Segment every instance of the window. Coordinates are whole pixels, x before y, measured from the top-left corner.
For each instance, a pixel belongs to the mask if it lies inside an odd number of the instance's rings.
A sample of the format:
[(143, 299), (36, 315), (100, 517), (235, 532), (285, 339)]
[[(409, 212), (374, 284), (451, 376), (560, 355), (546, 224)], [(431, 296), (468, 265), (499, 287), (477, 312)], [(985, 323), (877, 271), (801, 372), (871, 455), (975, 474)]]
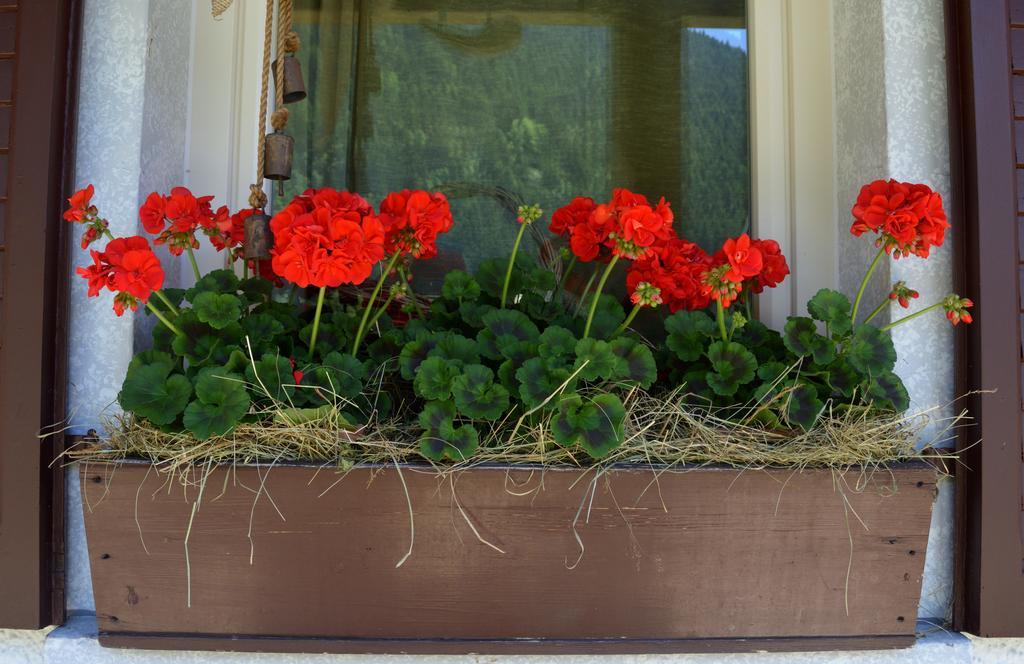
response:
[[(745, 1), (651, 0), (642, 3), (557, 1), (552, 2), (419, 0), (344, 3), (339, 0), (296, 0), (295, 27), (304, 41), (301, 53), (310, 97), (291, 107), (289, 130), (296, 140), (295, 167), (285, 192), (286, 200), (311, 184), (341, 186), (378, 201), (389, 191), (415, 186), (442, 190), (450, 197), (457, 224), (441, 244), (442, 254), (433, 269), (437, 275), (452, 267), (474, 267), (481, 259), (506, 252), (516, 235), (515, 208), (522, 202), (537, 202), (549, 212), (580, 194), (604, 200), (617, 185), (671, 201), (681, 233), (709, 248), (750, 227), (750, 167), (746, 12)], [(549, 241), (547, 233), (535, 233), (538, 243)]]
[[(474, 184), (451, 195), (461, 228), (446, 239), (448, 252), (421, 265), (435, 272), (416, 276), (434, 283), (445, 270), (505, 251), (514, 230), (509, 209), (517, 196), (551, 210), (575, 193), (607, 197), (610, 187), (620, 184), (671, 200), (683, 233), (709, 247), (743, 228), (780, 241), (794, 272), (785, 285), (759, 297), (760, 318), (776, 328), (821, 286), (835, 283), (836, 198), (834, 180), (830, 3), (813, 0), (649, 0), (627, 4), (605, 0), (372, 0), (295, 0), (295, 24), (305, 40), (300, 52), (310, 99), (292, 106), (288, 131), (296, 140), (296, 164), (286, 197), (309, 184), (353, 187), (375, 202), (391, 188)], [(187, 184), (237, 208), (245, 206), (255, 162), (264, 3), (235, 2), (219, 21), (196, 12), (191, 74)], [(203, 270), (223, 265), (224, 257), (208, 249), (198, 257)], [(726, 86), (708, 61), (720, 62), (731, 78)], [(567, 73), (571, 67), (590, 76), (581, 85)], [(711, 153), (708, 143), (728, 146)]]

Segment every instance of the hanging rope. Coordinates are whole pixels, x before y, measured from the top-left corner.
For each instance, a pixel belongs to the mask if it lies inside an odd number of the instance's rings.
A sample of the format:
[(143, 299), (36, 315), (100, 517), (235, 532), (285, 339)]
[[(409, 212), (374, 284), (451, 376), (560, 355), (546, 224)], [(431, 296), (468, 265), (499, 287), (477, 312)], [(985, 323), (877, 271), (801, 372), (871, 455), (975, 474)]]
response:
[(212, 0), (212, 14), (214, 18), (220, 17), (232, 4), (233, 0)]
[(258, 125), (256, 182), (250, 186), (249, 204), (252, 208), (262, 210), (267, 205), (267, 197), (263, 189), (264, 178), (265, 140), (266, 132), (265, 125), (268, 107), (269, 83), (269, 77), (271, 65), (271, 51), (273, 28), (274, 0), (266, 0), (266, 12), (261, 84), (261, 90)]

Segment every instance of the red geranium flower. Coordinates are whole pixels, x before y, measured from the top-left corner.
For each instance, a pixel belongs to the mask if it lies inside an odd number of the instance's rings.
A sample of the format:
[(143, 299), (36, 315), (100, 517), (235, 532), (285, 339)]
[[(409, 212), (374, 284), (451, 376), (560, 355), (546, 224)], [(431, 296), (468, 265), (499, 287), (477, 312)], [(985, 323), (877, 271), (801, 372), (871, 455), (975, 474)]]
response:
[(233, 260), (241, 256), (244, 239), (245, 220), (261, 211), (251, 208), (244, 208), (232, 215), (228, 215), (228, 210), (225, 205), (216, 211), (212, 227), (205, 231), (216, 251), (231, 250)]
[(926, 259), (932, 246), (940, 246), (944, 241), (945, 231), (950, 225), (944, 211), (941, 196), (926, 185), (901, 182), (890, 179), (889, 181), (877, 180), (863, 186), (851, 211), (854, 218), (850, 231), (857, 237), (869, 231), (880, 235), (875, 244), (896, 258), (913, 254)]
[(642, 258), (632, 264), (627, 273), (627, 288), (633, 293), (640, 283), (647, 282), (659, 289), (661, 297), (672, 313), (683, 309), (692, 310), (702, 309), (708, 306), (711, 297), (703, 292), (702, 278), (711, 265), (711, 259), (697, 244), (678, 238), (674, 238), (655, 248)]
[(115, 313), (120, 316), (129, 308), (134, 311), (139, 303), (146, 303), (154, 290), (159, 290), (163, 286), (164, 273), (158, 259), (152, 251), (147, 240), (139, 235), (111, 240), (103, 252), (91, 251), (93, 265), (86, 268), (78, 268), (77, 273), (88, 280), (88, 297), (96, 296), (104, 288), (116, 293), (114, 305)]
[(68, 199), (69, 209), (64, 212), (63, 218), (69, 222), (78, 223), (82, 222), (89, 214), (91, 206), (91, 199), (94, 193), (94, 186), (91, 183), (84, 188), (76, 192)]
[(222, 208), (215, 214), (211, 207), (212, 196), (196, 197), (185, 187), (175, 187), (169, 196), (162, 196), (155, 192), (150, 194), (140, 208), (139, 217), (146, 231), (157, 236), (153, 244), (167, 244), (171, 255), (180, 255), (189, 247), (194, 249), (200, 247), (194, 232), (200, 227), (209, 233), (216, 232), (216, 219), (226, 213), (226, 208)]
[(415, 258), (430, 259), (437, 254), (436, 244), (437, 236), (450, 231), (453, 221), (449, 203), (445, 195), (439, 192), (406, 189), (388, 194), (380, 205), (380, 220), (385, 230), (385, 250), (390, 254), (397, 252), (408, 253)]
[(730, 269), (725, 276), (729, 279), (737, 283), (760, 274), (763, 266), (763, 259), (760, 250), (752, 244), (750, 237), (745, 233), (739, 237), (727, 239), (724, 244), (722, 250), (730, 265)]
[(63, 218), (68, 222), (81, 224), (85, 227), (81, 239), (80, 245), (83, 250), (97, 240), (107, 231), (109, 225), (107, 221), (99, 217), (97, 206), (91, 205), (91, 199), (94, 193), (94, 188), (91, 184), (76, 192), (68, 199), (69, 207), (63, 214)]
[(383, 226), (364, 199), (356, 194), (330, 189), (310, 190), (299, 196), (271, 219), (271, 227), (275, 240), (272, 256), (272, 266), (275, 273), (300, 286), (335, 287), (344, 283), (359, 284), (370, 275), (373, 265), (383, 259), (385, 235)]
[(762, 269), (750, 286), (751, 292), (760, 293), (766, 288), (773, 288), (783, 281), (790, 272), (785, 256), (781, 252), (779, 244), (773, 240), (762, 240), (756, 239), (751, 241), (751, 246), (759, 251), (762, 257)]
[(576, 197), (569, 204), (558, 209), (553, 213), (549, 228), (552, 233), (561, 236), (569, 235), (575, 227), (587, 222), (596, 205), (593, 199), (588, 197)]

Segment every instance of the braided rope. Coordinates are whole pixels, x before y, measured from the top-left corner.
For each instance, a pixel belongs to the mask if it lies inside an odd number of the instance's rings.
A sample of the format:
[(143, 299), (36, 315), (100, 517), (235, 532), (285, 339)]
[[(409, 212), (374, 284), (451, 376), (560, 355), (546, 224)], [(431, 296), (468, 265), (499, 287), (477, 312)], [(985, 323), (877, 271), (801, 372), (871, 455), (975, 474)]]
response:
[(279, 0), (279, 11), (277, 37), (277, 55), (275, 77), (275, 109), (282, 108), (284, 104), (283, 100), (284, 88), (284, 58), (287, 35), (291, 32), (292, 24), (292, 0)]
[(266, 123), (268, 104), (269, 82), (269, 75), (271, 63), (271, 49), (273, 28), (274, 0), (266, 0), (266, 10), (260, 102), (258, 125), (256, 182), (250, 186), (249, 204), (252, 208), (262, 210), (267, 205), (267, 197), (263, 190), (264, 174)]
[(212, 17), (217, 18), (223, 14), (232, 4), (233, 0), (212, 0)]

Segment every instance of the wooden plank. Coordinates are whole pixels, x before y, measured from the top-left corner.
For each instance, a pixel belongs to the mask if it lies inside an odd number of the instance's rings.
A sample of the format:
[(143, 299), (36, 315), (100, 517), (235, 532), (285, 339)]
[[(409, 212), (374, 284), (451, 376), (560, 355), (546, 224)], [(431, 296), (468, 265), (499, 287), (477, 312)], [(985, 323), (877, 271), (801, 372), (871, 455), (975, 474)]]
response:
[(315, 638), (300, 639), (245, 636), (235, 638), (152, 634), (112, 634), (100, 632), (99, 641), (103, 647), (160, 650), (203, 650), (286, 653), (382, 654), (528, 654), (583, 654), (606, 655), (616, 654), (677, 653), (818, 652), (907, 648), (914, 644), (915, 636), (802, 637), (796, 638), (706, 639), (650, 640), (631, 639), (611, 640), (394, 640)]
[(1011, 53), (1011, 64), (1013, 72), (1024, 72), (1024, 27), (1020, 28), (1013, 27), (1010, 31)]
[[(96, 463), (82, 469), (86, 523), (99, 629), (109, 637), (137, 635), (232, 637), (251, 635), (289, 639), (328, 639), (613, 640), (673, 641), (699, 639), (778, 638), (912, 637), (935, 484), (934, 470), (920, 463), (871, 476), (862, 492), (852, 490), (860, 474), (852, 472), (838, 482), (866, 530), (846, 508), (830, 471), (699, 469), (655, 475), (651, 470), (616, 469), (593, 481), (579, 471), (476, 468), (444, 480), (425, 467), (357, 468), (344, 477), (311, 466), (239, 467), (236, 473), (217, 468), (206, 482), (206, 495), (192, 523), (188, 544), (191, 579), (185, 573), (185, 535), (198, 489), (170, 483), (142, 463), (113, 467)], [(397, 568), (410, 547), (410, 515), (401, 479), (406, 480), (416, 532), (411, 555)], [(467, 518), (486, 540), (505, 553), (492, 549), (472, 534)], [(261, 482), (266, 492), (254, 501)]]

